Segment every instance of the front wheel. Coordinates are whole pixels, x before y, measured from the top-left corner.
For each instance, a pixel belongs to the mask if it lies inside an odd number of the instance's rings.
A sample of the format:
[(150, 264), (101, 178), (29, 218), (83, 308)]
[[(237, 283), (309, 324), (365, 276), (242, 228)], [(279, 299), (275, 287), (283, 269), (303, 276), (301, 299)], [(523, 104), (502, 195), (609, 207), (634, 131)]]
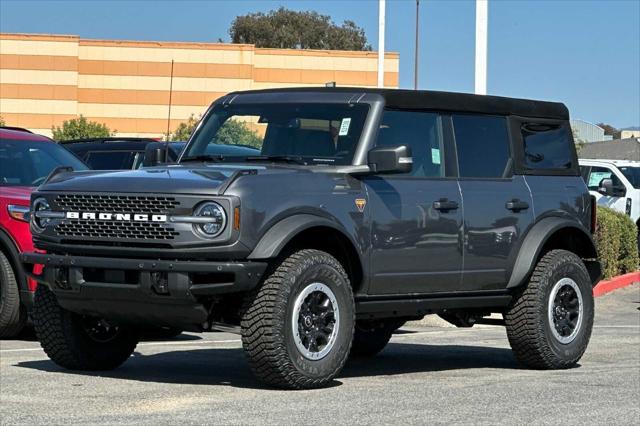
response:
[(584, 354), (590, 338), (594, 317), (594, 301), (591, 281), (585, 265), (579, 257), (573, 253), (563, 250), (553, 250), (544, 255), (535, 268), (529, 283), (516, 296), (505, 314), (505, 320), (508, 338), (517, 359), (525, 366), (538, 369), (559, 369), (573, 367)]
[(280, 262), (258, 290), (248, 298), (241, 323), (243, 345), (253, 372), (256, 376), (270, 385), (293, 389), (316, 388), (327, 384), (338, 374), (347, 360), (353, 337), (355, 317), (352, 290), (344, 268), (334, 257), (322, 251), (308, 249), (295, 252)]
[(116, 368), (127, 360), (133, 352), (138, 342), (138, 333), (133, 329), (112, 324), (102, 319), (76, 314), (62, 308), (58, 303), (55, 294), (45, 286), (39, 284), (35, 296), (33, 314), (34, 329), (42, 347), (51, 360), (62, 367), (73, 370), (110, 370)]

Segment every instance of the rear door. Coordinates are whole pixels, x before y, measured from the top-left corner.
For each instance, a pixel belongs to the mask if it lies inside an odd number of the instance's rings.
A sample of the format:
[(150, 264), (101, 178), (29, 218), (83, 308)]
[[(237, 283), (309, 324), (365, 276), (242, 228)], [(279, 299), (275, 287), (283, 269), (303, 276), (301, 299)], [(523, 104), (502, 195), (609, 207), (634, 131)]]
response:
[(512, 258), (517, 250), (526, 231), (533, 221), (533, 212), (531, 195), (523, 176), (515, 176), (513, 172), (513, 160), (507, 117), (473, 114), (453, 114), (452, 119), (458, 160), (459, 180), (464, 206), (464, 258), (461, 290), (465, 291), (503, 289), (507, 282), (507, 272)]
[(462, 219), (462, 201), (456, 177), (450, 177), (455, 160), (455, 154), (446, 149), (445, 135), (451, 135), (446, 126), (447, 120), (437, 113), (433, 112), (398, 110), (385, 110), (377, 139), (377, 145), (407, 145), (412, 149), (413, 165), (411, 173), (388, 175), (368, 176), (362, 179), (367, 189), (372, 238), (370, 294), (430, 293), (456, 290), (460, 282), (462, 263), (461, 239)]

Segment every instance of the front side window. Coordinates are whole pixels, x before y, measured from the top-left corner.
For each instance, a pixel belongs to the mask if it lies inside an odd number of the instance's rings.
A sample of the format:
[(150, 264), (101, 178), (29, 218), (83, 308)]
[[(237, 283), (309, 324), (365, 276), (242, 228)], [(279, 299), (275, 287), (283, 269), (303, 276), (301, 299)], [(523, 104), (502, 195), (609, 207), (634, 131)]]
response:
[(614, 187), (621, 187), (623, 186), (622, 182), (618, 178), (611, 169), (606, 168), (602, 167), (592, 167), (587, 184), (589, 190), (596, 191), (602, 186), (602, 181), (606, 179), (611, 179)]
[(69, 166), (76, 170), (87, 170), (86, 165), (64, 148), (52, 142), (20, 140), (0, 139), (0, 186), (39, 186), (55, 168), (61, 166)]
[(440, 177), (444, 176), (442, 136), (442, 128), (440, 116), (436, 113), (394, 110), (385, 110), (378, 134), (377, 146), (389, 146), (406, 145), (410, 147), (413, 161), (412, 169), (409, 175), (417, 177)]
[(254, 161), (264, 159), (301, 162), (307, 164), (330, 164), (350, 165), (368, 113), (368, 105), (360, 104), (310, 104), (260, 103), (255, 104), (216, 105), (207, 116), (185, 151), (182, 161), (207, 157), (219, 161)]
[(511, 169), (509, 139), (506, 118), (502, 117), (465, 114), (466, 115), (453, 115), (454, 132), (458, 157), (460, 177), (477, 178), (499, 178), (511, 176)]
[(573, 143), (568, 127), (564, 125), (554, 124), (525, 123), (521, 125), (521, 130), (524, 143), (524, 159), (526, 168), (533, 170), (540, 170), (544, 169), (557, 170), (570, 170), (573, 166), (573, 157), (571, 146)]

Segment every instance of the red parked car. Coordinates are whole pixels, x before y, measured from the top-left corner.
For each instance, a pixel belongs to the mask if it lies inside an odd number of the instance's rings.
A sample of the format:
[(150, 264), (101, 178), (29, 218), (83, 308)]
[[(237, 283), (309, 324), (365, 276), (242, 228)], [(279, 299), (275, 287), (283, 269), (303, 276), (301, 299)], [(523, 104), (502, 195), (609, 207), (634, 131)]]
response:
[(70, 166), (77, 170), (84, 170), (88, 167), (74, 155), (48, 138), (22, 130), (0, 128), (0, 338), (13, 336), (19, 333), (26, 322), (28, 311), (32, 304), (36, 283), (26, 278), (19, 267), (19, 253), (33, 250), (32, 240), (29, 228), (29, 205), (31, 192), (46, 179), (51, 171), (60, 166)]

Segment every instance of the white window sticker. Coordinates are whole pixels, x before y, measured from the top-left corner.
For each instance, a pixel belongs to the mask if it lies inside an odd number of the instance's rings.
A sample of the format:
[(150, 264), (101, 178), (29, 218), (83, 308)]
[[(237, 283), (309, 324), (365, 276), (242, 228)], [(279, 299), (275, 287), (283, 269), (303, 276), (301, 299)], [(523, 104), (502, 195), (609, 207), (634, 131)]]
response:
[(590, 176), (588, 185), (590, 188), (599, 187), (600, 184), (603, 179), (609, 179), (613, 176), (611, 172), (607, 172), (595, 171), (597, 172), (592, 172)]
[(344, 118), (341, 123), (339, 131), (339, 136), (346, 136), (348, 133), (351, 121), (351, 118)]
[(437, 164), (437, 165), (441, 164), (440, 150), (435, 148), (432, 148), (431, 150), (432, 160), (432, 164)]

